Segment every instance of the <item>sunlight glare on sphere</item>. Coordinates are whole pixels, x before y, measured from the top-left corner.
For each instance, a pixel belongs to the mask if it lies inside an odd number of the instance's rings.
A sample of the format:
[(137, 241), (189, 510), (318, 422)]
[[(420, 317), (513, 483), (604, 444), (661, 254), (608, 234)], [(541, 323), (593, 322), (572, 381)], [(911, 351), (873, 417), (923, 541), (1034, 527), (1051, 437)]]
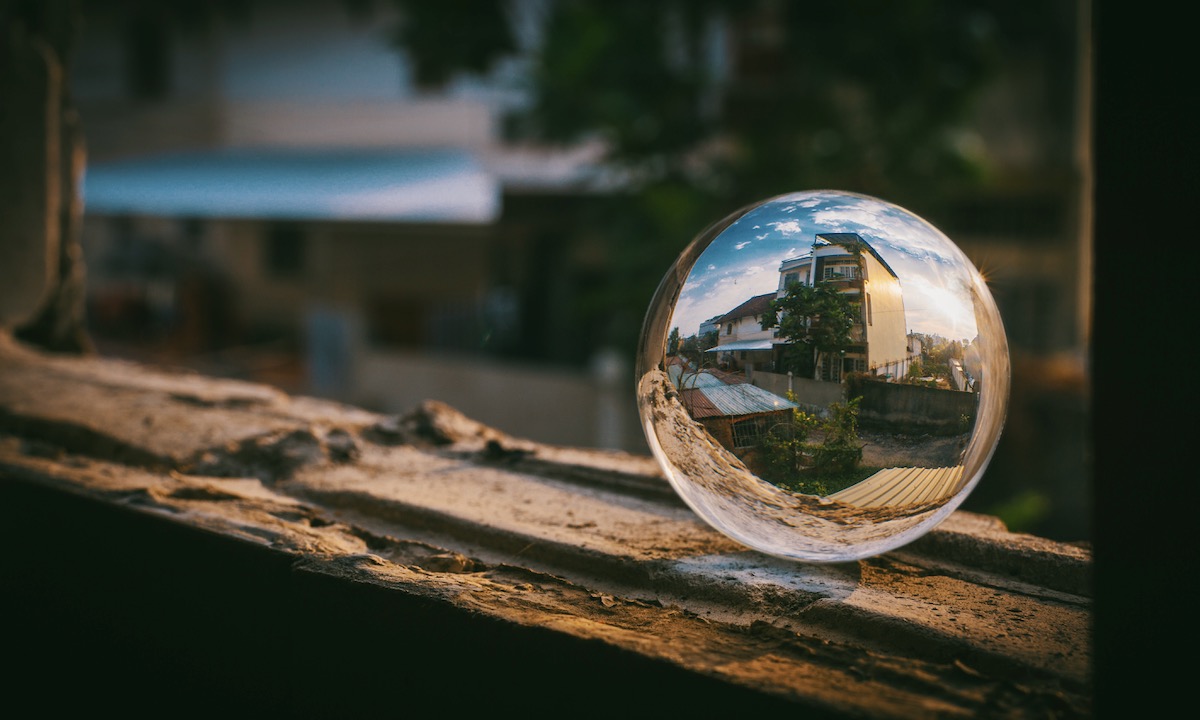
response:
[(943, 521), (978, 484), (999, 440), (1008, 404), (1010, 372), (1007, 342), (999, 312), (983, 277), (958, 246), (925, 220), (894, 204), (851, 192), (820, 190), (779, 195), (739, 210), (706, 229), (686, 247), (664, 277), (646, 315), (637, 358), (638, 409), (650, 448), (676, 492), (708, 524), (746, 546), (773, 555), (808, 562), (843, 562), (876, 555), (909, 543)]

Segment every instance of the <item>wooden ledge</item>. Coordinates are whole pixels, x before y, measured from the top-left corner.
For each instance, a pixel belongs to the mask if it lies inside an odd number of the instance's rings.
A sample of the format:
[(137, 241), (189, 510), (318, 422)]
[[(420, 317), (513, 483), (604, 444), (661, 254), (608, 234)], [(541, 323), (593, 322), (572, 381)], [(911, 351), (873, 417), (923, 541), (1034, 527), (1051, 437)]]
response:
[(679, 501), (649, 457), (537, 444), (480, 424), (433, 401), (400, 418), (255, 386), (101, 359), (45, 355), (0, 336), (0, 488), (7, 517), (2, 539), (15, 561), (13, 591), (31, 618), (17, 638), (26, 655), (25, 686), (74, 688), (93, 706), (149, 699), (188, 706), (269, 709), (320, 715), (425, 707), (527, 710), (558, 715), (648, 711), (711, 712), (716, 708), (803, 710), (818, 717), (910, 718), (1092, 716), (1090, 550), (1008, 531), (995, 518), (959, 512), (926, 536), (895, 552), (852, 563), (813, 565), (787, 562), (746, 549), (706, 526)]

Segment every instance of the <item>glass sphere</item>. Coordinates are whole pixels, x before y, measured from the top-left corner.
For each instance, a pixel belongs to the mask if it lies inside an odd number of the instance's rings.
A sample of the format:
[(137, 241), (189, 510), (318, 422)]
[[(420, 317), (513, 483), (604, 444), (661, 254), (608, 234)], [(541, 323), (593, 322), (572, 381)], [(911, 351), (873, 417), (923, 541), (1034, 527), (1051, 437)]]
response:
[(876, 555), (913, 541), (945, 519), (977, 485), (1000, 438), (1009, 398), (1010, 362), (1001, 316), (983, 277), (958, 246), (928, 222), (905, 209), (872, 197), (840, 191), (820, 190), (780, 195), (741, 209), (706, 229), (683, 250), (660, 284), (645, 318), (637, 361), (637, 396), (640, 418), (651, 450), (676, 492), (702, 519), (737, 542), (772, 555), (808, 562), (843, 562)]

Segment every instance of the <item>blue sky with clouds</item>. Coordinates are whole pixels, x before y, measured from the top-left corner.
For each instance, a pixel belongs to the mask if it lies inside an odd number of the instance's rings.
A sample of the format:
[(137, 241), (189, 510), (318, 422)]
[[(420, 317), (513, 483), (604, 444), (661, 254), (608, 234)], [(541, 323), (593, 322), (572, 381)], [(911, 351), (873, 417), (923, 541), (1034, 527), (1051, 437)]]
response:
[(718, 235), (699, 256), (683, 287), (673, 313), (671, 327), (678, 326), (685, 337), (697, 332), (701, 322), (730, 310), (751, 297), (774, 291), (778, 285), (780, 262), (808, 253), (817, 233), (856, 232), (879, 252), (900, 278), (908, 327), (912, 331), (941, 335), (951, 339), (972, 339), (978, 332), (969, 288), (976, 269), (953, 242), (923, 219), (891, 203), (861, 195), (836, 191), (812, 191), (787, 194), (757, 205)]

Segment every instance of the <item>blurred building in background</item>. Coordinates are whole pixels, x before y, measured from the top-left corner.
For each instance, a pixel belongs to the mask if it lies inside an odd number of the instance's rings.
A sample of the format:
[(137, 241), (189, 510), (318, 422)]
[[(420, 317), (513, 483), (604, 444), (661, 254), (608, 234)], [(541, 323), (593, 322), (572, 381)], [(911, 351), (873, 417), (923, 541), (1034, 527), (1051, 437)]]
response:
[(149, 7), (101, 6), (89, 13), (75, 75), (75, 97), (86, 119), (90, 161), (84, 190), (89, 271), (89, 318), (97, 341), (104, 351), (262, 381), (391, 412), (405, 412), (426, 398), (438, 399), (508, 431), (550, 442), (636, 449), (642, 441), (637, 424), (628, 422), (634, 403), (621, 386), (629, 362), (605, 347), (587, 349), (590, 365), (581, 368), (525, 357), (524, 362), (496, 362), (497, 356), (520, 342), (519, 324), (538, 321), (522, 310), (513, 280), (540, 261), (522, 255), (520, 228), (504, 227), (503, 195), (572, 192), (589, 185), (595, 151), (585, 146), (550, 152), (507, 147), (500, 141), (500, 113), (511, 100), (501, 85), (467, 84), (434, 93), (417, 91), (389, 34), (397, 20), (385, 5), (358, 14), (345, 2), (254, 2), (246, 12), (195, 18)]
[[(614, 136), (652, 159), (684, 131), (640, 132), (658, 118), (650, 110), (632, 119), (629, 131), (539, 142), (512, 132), (511, 111), (542, 102), (529, 85), (556, 86), (536, 55), (557, 51), (584, 64), (584, 44), (557, 47), (554, 34), (603, 19), (601, 8), (635, 6), (529, 0), (504, 4), (516, 44), (485, 73), (454, 73), (435, 87), (420, 81), (415, 55), (398, 42), (397, 29), (421, 4), (340, 0), (256, 1), (227, 10), (221, 4), (84, 3), (84, 28), (72, 72), (73, 94), (87, 134), (89, 163), (84, 189), (90, 328), (102, 352), (256, 380), (389, 412), (404, 412), (425, 398), (439, 399), (507, 432), (547, 442), (646, 451), (633, 399), (632, 358), (643, 312), (662, 273), (694, 234), (747, 201), (821, 182), (871, 194), (869, 172), (824, 175), (821, 163), (857, 141), (853, 121), (836, 131), (817, 129), (798, 153), (814, 160), (803, 172), (762, 159), (743, 191), (700, 195), (663, 182), (641, 193), (634, 174), (604, 161)], [(995, 71), (970, 92), (969, 130), (953, 135), (953, 152), (987, 170), (981, 181), (926, 202), (920, 183), (902, 182), (905, 197), (885, 197), (925, 216), (959, 244), (986, 275), (1004, 320), (1014, 364), (1013, 397), (1005, 433), (986, 477), (965, 507), (1001, 515), (1015, 528), (1064, 539), (1087, 539), (1090, 525), (1087, 419), (1090, 276), (1088, 2), (1059, 0), (1023, 17)], [(749, 12), (713, 14), (690, 53), (629, 60), (632, 70), (701, 62), (719, 82), (701, 91), (695, 117), (774, 127), (799, 43), (785, 33), (779, 3), (760, 2)], [(975, 2), (959, 33), (925, 43), (918, 63), (887, 56), (902, 29), (858, 23), (865, 45), (847, 45), (847, 32), (814, 10), (814, 22), (862, 73), (912, 71), (892, 84), (931, 79), (953, 89), (961, 68), (938, 53), (995, 32), (988, 2)], [(593, 93), (605, 111), (628, 101), (585, 74), (566, 93)], [(425, 29), (426, 36), (475, 38), (474, 17)], [(669, 24), (628, 29), (635, 51), (643, 30), (658, 38), (683, 31)], [(866, 104), (852, 82), (830, 96), (849, 107)], [(624, 196), (633, 193), (659, 224), (640, 224)], [(883, 129), (904, 124), (899, 112), (876, 120)], [(542, 112), (551, 120), (573, 110), (569, 102)], [(820, 115), (823, 105), (799, 103), (806, 115)], [(551, 9), (577, 5), (565, 22)], [(722, 161), (749, 163), (750, 151)]]

